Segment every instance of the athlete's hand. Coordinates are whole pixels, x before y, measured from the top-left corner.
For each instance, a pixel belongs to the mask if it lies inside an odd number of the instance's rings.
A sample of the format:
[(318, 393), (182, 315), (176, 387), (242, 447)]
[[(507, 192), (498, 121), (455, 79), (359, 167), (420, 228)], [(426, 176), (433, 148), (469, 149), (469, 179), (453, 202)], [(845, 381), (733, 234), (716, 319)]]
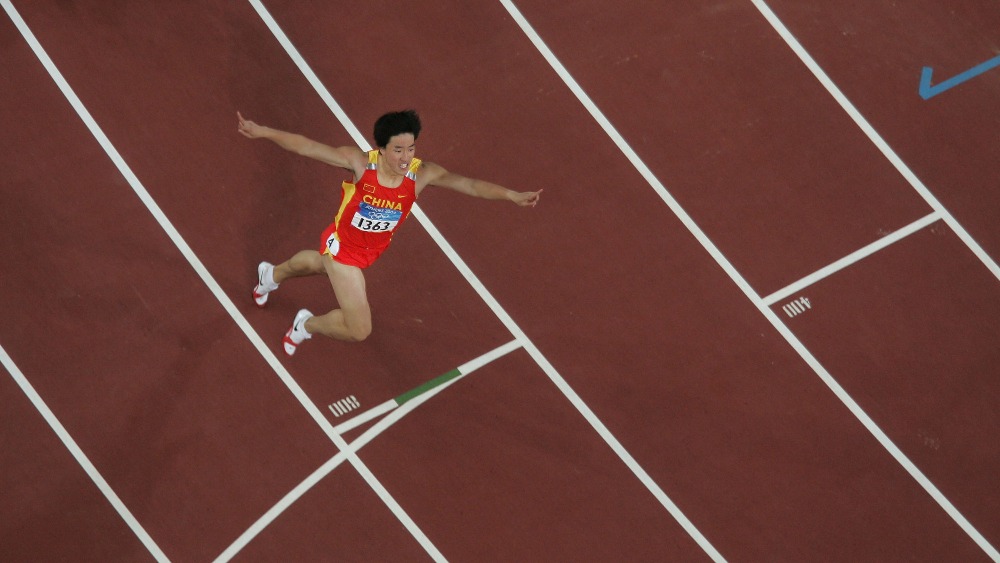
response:
[(515, 192), (510, 197), (513, 202), (522, 207), (535, 207), (539, 201), (542, 190), (540, 190), (533, 192)]
[(246, 137), (253, 139), (262, 136), (263, 127), (250, 120), (247, 120), (237, 111), (238, 121), (238, 132)]

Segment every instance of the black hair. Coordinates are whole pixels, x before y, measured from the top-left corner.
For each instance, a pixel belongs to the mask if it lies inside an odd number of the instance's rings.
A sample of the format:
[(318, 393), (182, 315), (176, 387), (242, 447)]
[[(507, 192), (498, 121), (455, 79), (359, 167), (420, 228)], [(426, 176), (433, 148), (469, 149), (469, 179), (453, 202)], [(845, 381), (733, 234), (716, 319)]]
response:
[(404, 110), (402, 111), (390, 112), (383, 115), (376, 120), (374, 127), (374, 139), (377, 147), (384, 149), (392, 137), (400, 134), (411, 133), (416, 141), (421, 129), (420, 119), (416, 111), (412, 110)]

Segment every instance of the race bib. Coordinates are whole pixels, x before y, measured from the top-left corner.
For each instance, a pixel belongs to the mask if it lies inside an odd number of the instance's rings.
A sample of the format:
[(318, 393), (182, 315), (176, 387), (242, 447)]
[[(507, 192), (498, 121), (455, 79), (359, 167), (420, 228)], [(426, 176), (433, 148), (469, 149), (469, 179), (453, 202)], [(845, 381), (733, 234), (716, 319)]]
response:
[(395, 229), (399, 222), (402, 216), (402, 211), (374, 206), (366, 202), (361, 202), (357, 211), (351, 221), (352, 225), (360, 230), (367, 232), (389, 232)]

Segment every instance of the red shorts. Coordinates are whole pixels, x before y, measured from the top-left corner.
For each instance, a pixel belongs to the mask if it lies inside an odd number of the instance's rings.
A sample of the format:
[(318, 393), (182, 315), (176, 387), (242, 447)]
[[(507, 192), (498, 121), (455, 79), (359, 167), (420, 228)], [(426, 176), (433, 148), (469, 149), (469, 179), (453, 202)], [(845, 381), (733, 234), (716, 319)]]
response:
[(364, 269), (370, 266), (381, 254), (386, 249), (371, 249), (343, 244), (334, 236), (336, 225), (331, 224), (322, 232), (321, 243), (319, 251), (322, 254), (329, 254), (335, 260), (340, 263), (351, 266), (355, 266)]

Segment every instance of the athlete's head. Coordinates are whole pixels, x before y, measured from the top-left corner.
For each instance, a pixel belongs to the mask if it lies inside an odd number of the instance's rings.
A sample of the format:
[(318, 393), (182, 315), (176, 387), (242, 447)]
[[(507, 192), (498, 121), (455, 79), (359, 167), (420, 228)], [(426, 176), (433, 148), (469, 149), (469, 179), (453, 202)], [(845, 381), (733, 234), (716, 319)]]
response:
[(383, 115), (376, 120), (374, 127), (374, 138), (377, 148), (384, 149), (392, 137), (400, 134), (409, 133), (413, 135), (414, 140), (418, 138), (421, 128), (421, 124), (418, 114), (413, 110), (403, 110), (405, 111), (390, 112)]

